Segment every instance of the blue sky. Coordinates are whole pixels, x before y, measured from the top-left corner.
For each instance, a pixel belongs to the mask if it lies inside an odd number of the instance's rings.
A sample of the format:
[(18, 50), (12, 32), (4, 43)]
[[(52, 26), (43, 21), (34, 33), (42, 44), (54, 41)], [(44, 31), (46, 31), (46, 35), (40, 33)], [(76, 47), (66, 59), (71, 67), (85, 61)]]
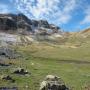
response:
[(46, 20), (50, 23), (60, 26), (64, 31), (75, 31), (82, 30), (86, 28), (89, 28), (90, 26), (90, 0), (0, 0), (0, 13), (18, 13), (20, 12), (24, 14), (30, 18), (33, 19), (37, 19), (37, 20), (41, 19), (45, 19)]

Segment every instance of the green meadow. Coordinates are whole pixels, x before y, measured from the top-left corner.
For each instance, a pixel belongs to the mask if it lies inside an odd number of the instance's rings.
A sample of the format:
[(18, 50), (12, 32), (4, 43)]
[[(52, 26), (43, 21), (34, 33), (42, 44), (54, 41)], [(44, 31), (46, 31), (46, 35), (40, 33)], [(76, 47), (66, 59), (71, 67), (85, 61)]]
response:
[[(7, 67), (4, 67), (0, 66), (0, 75), (8, 75), (12, 76), (13, 79), (15, 79), (15, 83), (13, 83), (9, 81), (1, 80), (0, 78), (0, 87), (6, 86), (7, 87), (11, 87), (15, 86), (19, 88), (19, 90), (39, 90), (40, 84), (44, 79), (46, 75), (56, 75), (62, 78), (65, 83), (70, 89), (71, 90), (90, 90), (90, 49), (89, 51), (90, 45), (88, 44), (86, 44), (76, 48), (72, 48), (58, 45), (54, 45), (42, 43), (43, 44), (33, 44), (24, 46), (20, 46), (14, 47), (19, 53), (21, 53), (22, 56), (23, 57), (12, 60), (10, 60), (8, 59), (3, 62), (6, 63), (12, 63), (12, 65)], [(20, 67), (25, 69), (29, 71), (28, 72), (32, 73), (31, 74), (27, 76), (21, 75), (17, 75), (12, 73), (14, 68), (18, 68), (16, 67)]]

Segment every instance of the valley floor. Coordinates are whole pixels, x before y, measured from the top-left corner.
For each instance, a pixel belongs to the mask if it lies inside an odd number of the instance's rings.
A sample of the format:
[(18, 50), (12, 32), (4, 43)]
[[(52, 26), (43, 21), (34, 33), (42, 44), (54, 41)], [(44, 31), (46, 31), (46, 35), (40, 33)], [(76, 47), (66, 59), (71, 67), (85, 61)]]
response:
[[(77, 48), (63, 48), (61, 47), (48, 45), (42, 44), (38, 45), (40, 44), (34, 45), (33, 43), (33, 45), (17, 47), (14, 47), (18, 52), (22, 54), (22, 58), (12, 59), (13, 60), (8, 59), (3, 62), (6, 63), (13, 63), (9, 66), (0, 66), (0, 75), (8, 74), (8, 75), (12, 76), (13, 79), (15, 79), (15, 83), (10, 83), (12, 82), (1, 80), (0, 78), (0, 87), (6, 86), (7, 87), (11, 87), (15, 86), (19, 88), (19, 90), (39, 90), (40, 84), (44, 79), (46, 75), (50, 74), (51, 75), (56, 75), (62, 78), (66, 85), (73, 90), (90, 90), (90, 49), (89, 51), (90, 46), (84, 46)], [(18, 68), (16, 67), (21, 67), (26, 69), (27, 71), (31, 73), (32, 74), (27, 76), (21, 75), (12, 74), (13, 69)]]

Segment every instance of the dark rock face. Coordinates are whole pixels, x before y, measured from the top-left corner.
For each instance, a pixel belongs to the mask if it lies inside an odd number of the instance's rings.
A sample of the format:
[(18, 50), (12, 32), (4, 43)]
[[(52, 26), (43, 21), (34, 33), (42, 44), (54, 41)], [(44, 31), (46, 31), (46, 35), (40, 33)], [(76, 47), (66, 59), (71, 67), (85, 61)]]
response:
[(22, 20), (17, 23), (17, 27), (21, 29), (24, 29), (25, 32), (25, 30), (28, 31), (32, 31), (32, 29), (30, 25), (23, 20)]
[(11, 30), (9, 29), (13, 30), (16, 30), (17, 26), (16, 22), (13, 20), (7, 19), (6, 22), (6, 26), (5, 30)]
[(38, 27), (49, 28), (49, 23), (48, 22), (44, 20), (40, 20), (38, 23)]
[(8, 31), (8, 30), (13, 32), (14, 31), (18, 33), (32, 32), (33, 33), (36, 31), (34, 30), (39, 30), (41, 28), (45, 29), (47, 32), (47, 29), (51, 29), (53, 33), (57, 33), (60, 28), (52, 24), (50, 24), (45, 20), (32, 20), (27, 17), (24, 15), (20, 13), (21, 14), (0, 14), (0, 30), (4, 31)]
[(11, 31), (15, 30), (17, 33), (18, 29), (21, 29), (27, 31), (27, 30), (32, 31), (30, 24), (31, 25), (32, 24), (31, 20), (27, 18), (27, 17), (22, 14), (15, 15), (13, 14), (0, 14), (0, 30), (4, 31), (11, 30)]
[(18, 14), (17, 17), (17, 29), (22, 29), (22, 33), (24, 34), (26, 30), (26, 33), (28, 31), (32, 32), (32, 27), (31, 29), (32, 23), (32, 21), (26, 17), (26, 16), (22, 14)]
[(26, 22), (27, 24), (32, 25), (32, 20), (31, 20), (24, 15), (22, 14), (18, 14), (17, 17), (17, 21), (22, 21), (22, 20)]
[(16, 22), (12, 19), (4, 17), (0, 17), (0, 30), (15, 30), (17, 27)]

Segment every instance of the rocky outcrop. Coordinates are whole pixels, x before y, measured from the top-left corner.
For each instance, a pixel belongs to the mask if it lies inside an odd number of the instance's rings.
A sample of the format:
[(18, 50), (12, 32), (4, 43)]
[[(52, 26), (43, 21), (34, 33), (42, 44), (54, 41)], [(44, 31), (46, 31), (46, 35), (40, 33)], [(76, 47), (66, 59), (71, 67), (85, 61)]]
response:
[[(23, 42), (28, 43), (30, 42), (31, 43), (33, 39), (33, 41), (39, 41), (43, 40), (50, 41), (55, 41), (57, 37), (55, 37), (56, 33), (58, 36), (62, 36), (62, 32), (61, 32), (59, 27), (58, 27), (53, 24), (49, 24), (48, 21), (44, 20), (32, 20), (27, 17), (24, 15), (20, 13), (21, 14), (0, 14), (0, 43), (2, 44), (4, 43), (12, 45), (12, 43), (16, 45), (16, 44), (20, 43), (19, 44), (25, 43)], [(32, 39), (31, 41), (31, 37)], [(27, 37), (29, 38), (26, 38)]]
[(55, 24), (50, 24), (50, 28), (53, 32), (54, 33), (58, 33), (58, 32), (60, 29), (60, 27), (53, 25)]
[(22, 68), (17, 68), (16, 71), (15, 69), (13, 73), (16, 74), (18, 74), (25, 75), (30, 73), (26, 70)]
[(16, 54), (16, 51), (11, 49), (11, 48), (0, 47), (0, 56), (4, 57), (8, 57), (10, 59), (14, 59), (20, 56), (17, 52)]
[(14, 19), (10, 17), (4, 16), (1, 17), (0, 15), (0, 30), (5, 30), (3, 31), (12, 30), (16, 30), (17, 26), (17, 25)]
[(48, 22), (44, 20), (40, 20), (39, 22), (38, 20), (38, 27), (49, 28), (49, 23)]
[(31, 25), (32, 24), (31, 20), (26, 17), (25, 15), (21, 14), (16, 15), (12, 14), (0, 14), (0, 30), (2, 31), (6, 31), (7, 33), (9, 29), (10, 32), (8, 33), (13, 32), (14, 32), (14, 31), (18, 33), (20, 28), (21, 30), (22, 28), (22, 33), (24, 29), (24, 31), (29, 31), (27, 30), (32, 31), (30, 24)]
[(47, 32), (49, 28), (50, 31), (51, 29), (53, 33), (58, 33), (58, 31), (60, 28), (52, 24), (49, 24), (48, 21), (44, 20), (32, 20), (27, 17), (24, 15), (20, 13), (21, 14), (0, 14), (0, 30), (8, 31), (9, 30), (11, 32), (16, 31), (14, 32), (21, 33), (30, 32), (34, 33), (36, 29), (37, 31), (40, 30), (42, 28), (46, 30)]
[(2, 80), (11, 81), (13, 83), (16, 81), (9, 75), (4, 75), (2, 76), (1, 77)]
[(41, 84), (40, 86), (40, 90), (69, 90), (61, 79), (62, 78), (52, 75), (47, 75), (45, 79)]

